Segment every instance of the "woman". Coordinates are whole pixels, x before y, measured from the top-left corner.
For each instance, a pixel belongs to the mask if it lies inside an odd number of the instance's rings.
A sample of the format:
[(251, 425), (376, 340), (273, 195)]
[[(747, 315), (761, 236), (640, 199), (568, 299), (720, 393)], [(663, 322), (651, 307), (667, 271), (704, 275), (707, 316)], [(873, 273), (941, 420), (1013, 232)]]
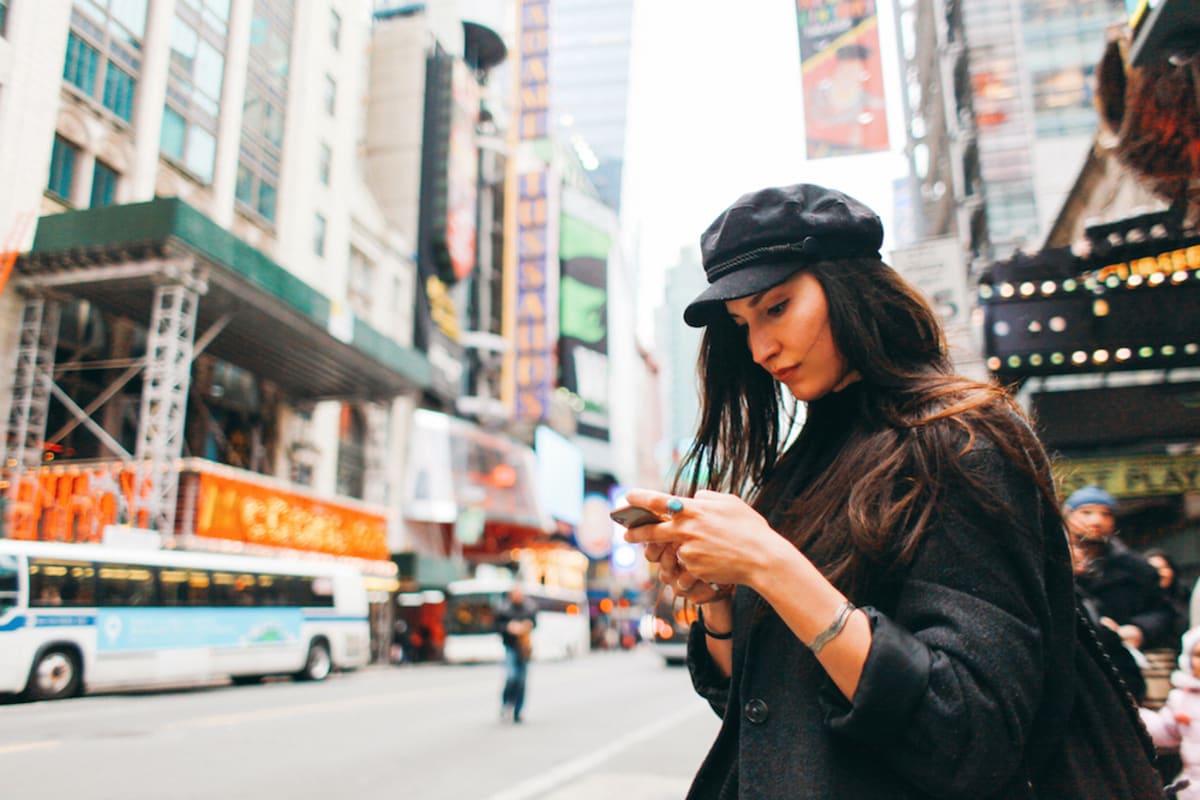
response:
[[(746, 194), (714, 221), (700, 240), (709, 287), (685, 311), (687, 324), (706, 327), (700, 358), (702, 406), (698, 433), (680, 474), (694, 477), (673, 496), (647, 490), (630, 491), (628, 502), (655, 510), (664, 521), (629, 529), (626, 539), (644, 544), (663, 581), (702, 610), (689, 641), (688, 665), (696, 689), (723, 719), (721, 732), (695, 778), (688, 798), (1030, 798), (1071, 704), (1074, 607), (1070, 558), (1045, 454), (1019, 408), (1001, 390), (954, 375), (938, 320), (917, 292), (879, 259), (883, 228), (874, 212), (844, 194), (808, 184)], [(793, 408), (784, 391), (807, 407), (803, 427), (793, 441)]]

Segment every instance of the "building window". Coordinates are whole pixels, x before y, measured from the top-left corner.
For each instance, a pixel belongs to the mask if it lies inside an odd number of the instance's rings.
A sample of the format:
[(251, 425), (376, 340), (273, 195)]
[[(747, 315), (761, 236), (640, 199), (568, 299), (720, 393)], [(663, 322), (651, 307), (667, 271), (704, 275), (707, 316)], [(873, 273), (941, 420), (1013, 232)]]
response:
[(177, 160), (182, 160), (183, 156), (187, 125), (186, 120), (179, 114), (169, 107), (165, 107), (163, 117), (160, 140), (160, 149), (169, 156)]
[(357, 316), (369, 319), (371, 315), (373, 294), (373, 289), (375, 282), (375, 266), (363, 253), (353, 247), (350, 252), (348, 279), (348, 299), (351, 309)]
[(142, 39), (144, 35), (148, 0), (80, 0), (72, 10), (63, 74), (64, 79), (125, 122), (130, 122), (142, 57)]
[(276, 204), (287, 109), (287, 88), (294, 3), (289, 0), (254, 0), (250, 30), (250, 50), (246, 76), (247, 82), (244, 98), (236, 199), (242, 210), (253, 213), (271, 223), (276, 218)]
[(74, 32), (70, 32), (68, 38), (63, 78), (91, 97), (95, 89), (97, 66), (99, 59), (98, 51), (87, 43)]
[(133, 77), (111, 63), (106, 70), (105, 85), (103, 104), (120, 118), (127, 122), (131, 121), (132, 116), (135, 82)]
[(337, 89), (336, 82), (333, 77), (327, 74), (325, 86), (325, 108), (327, 113), (331, 116), (335, 114)]
[(331, 164), (332, 156), (331, 149), (327, 143), (322, 142), (319, 146), (319, 176), (321, 183), (327, 186), (331, 184)]
[(211, 183), (214, 166), (217, 124), (223, 80), (229, 0), (186, 0), (177, 4), (170, 35), (170, 59), (166, 108), (161, 139), (164, 154), (175, 159), (204, 183)]
[(118, 173), (112, 168), (101, 161), (97, 160), (94, 167), (90, 207), (110, 206), (115, 202), (116, 188)]
[(165, 106), (160, 137), (160, 148), (164, 154), (177, 161), (206, 183), (211, 181), (215, 156), (215, 136), (205, 128), (187, 119), (170, 106)]
[(313, 243), (314, 253), (319, 256), (324, 256), (325, 252), (326, 226), (326, 219), (319, 213), (314, 216)]
[(48, 191), (64, 201), (69, 200), (74, 177), (75, 161), (80, 149), (60, 136), (56, 135), (53, 143), (50, 173), (47, 187)]
[(336, 50), (340, 48), (340, 37), (342, 22), (340, 15), (335, 11), (331, 9), (330, 26), (330, 39), (332, 47)]

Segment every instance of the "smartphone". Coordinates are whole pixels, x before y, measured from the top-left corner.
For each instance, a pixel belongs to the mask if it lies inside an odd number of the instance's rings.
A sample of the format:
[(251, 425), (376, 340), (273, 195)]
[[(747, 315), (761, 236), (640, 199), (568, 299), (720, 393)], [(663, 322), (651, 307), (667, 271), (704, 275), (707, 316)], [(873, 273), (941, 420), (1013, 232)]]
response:
[(656, 513), (643, 507), (635, 506), (627, 506), (610, 512), (610, 517), (619, 524), (627, 528), (634, 528), (642, 525), (659, 523), (663, 519)]

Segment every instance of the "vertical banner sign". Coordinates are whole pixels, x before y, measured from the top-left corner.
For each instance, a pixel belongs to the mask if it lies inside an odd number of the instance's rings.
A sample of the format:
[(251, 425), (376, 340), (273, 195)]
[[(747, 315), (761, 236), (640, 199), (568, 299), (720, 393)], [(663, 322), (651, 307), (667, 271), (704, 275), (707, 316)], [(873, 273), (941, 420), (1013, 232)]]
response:
[(518, 179), (516, 330), (516, 418), (520, 420), (543, 420), (548, 415), (550, 398), (554, 380), (553, 353), (550, 344), (548, 306), (549, 229), (548, 202), (549, 170), (524, 173)]
[(807, 157), (816, 158), (885, 151), (889, 148), (877, 17), (875, 0), (796, 0), (805, 113)]
[(557, 266), (550, 244), (556, 219), (550, 213), (553, 191), (550, 166), (534, 155), (533, 144), (549, 135), (549, 0), (519, 0), (519, 59), (516, 64), (516, 123), (510, 133), (513, 150), (507, 184), (505, 289), (506, 295), (506, 330), (515, 344), (512, 361), (506, 362), (505, 395), (512, 400), (515, 419), (538, 421), (547, 418), (555, 377), (551, 311), (557, 299), (550, 296), (550, 287), (558, 278), (549, 271)]
[(519, 112), (518, 135), (521, 140), (535, 140), (549, 135), (549, 82), (548, 75), (549, 53), (549, 0), (522, 0), (521, 5), (520, 59), (519, 70)]
[(579, 417), (578, 429), (581, 434), (605, 440), (609, 439), (609, 364), (607, 348), (607, 263), (610, 241), (606, 234), (574, 218), (564, 215), (561, 220), (560, 235), (561, 280), (560, 289), (559, 384), (578, 394), (585, 403)]
[(476, 260), (476, 225), (478, 194), (478, 153), (475, 142), (475, 129), (479, 114), (480, 92), (478, 83), (463, 61), (455, 59), (452, 66), (450, 115), (448, 137), (448, 156), (446, 165), (445, 210), (442, 244), (454, 282), (462, 280), (473, 270)]

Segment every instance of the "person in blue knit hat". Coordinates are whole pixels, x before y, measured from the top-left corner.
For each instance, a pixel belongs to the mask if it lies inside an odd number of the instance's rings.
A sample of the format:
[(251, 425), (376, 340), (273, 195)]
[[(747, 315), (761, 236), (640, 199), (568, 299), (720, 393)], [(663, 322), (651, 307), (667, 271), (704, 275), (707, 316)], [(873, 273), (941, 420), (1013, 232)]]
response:
[[(1098, 622), (1118, 634), (1126, 647), (1139, 652), (1145, 649), (1171, 646), (1174, 635), (1175, 613), (1158, 584), (1158, 573), (1142, 555), (1128, 548), (1116, 535), (1116, 518), (1117, 500), (1100, 486), (1088, 485), (1073, 492), (1065, 501), (1066, 521), (1071, 541), (1077, 585)], [(1139, 686), (1129, 686), (1137, 697)]]

